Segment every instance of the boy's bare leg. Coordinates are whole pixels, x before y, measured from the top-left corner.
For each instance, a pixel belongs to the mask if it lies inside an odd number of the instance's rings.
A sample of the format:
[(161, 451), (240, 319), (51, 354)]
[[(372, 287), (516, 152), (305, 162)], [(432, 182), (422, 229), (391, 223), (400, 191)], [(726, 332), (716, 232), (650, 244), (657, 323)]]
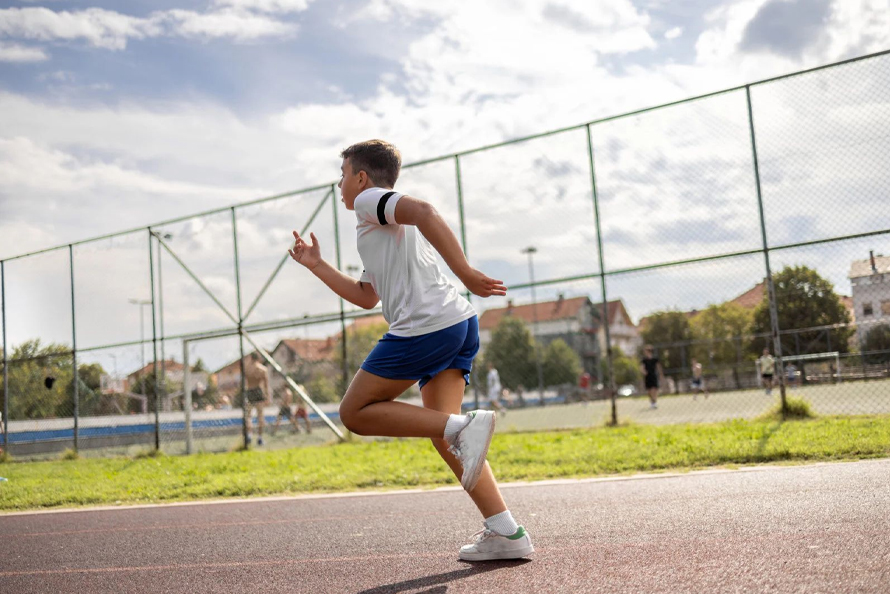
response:
[[(434, 377), (422, 390), (422, 397), (425, 408), (449, 414), (461, 414), (461, 403), (463, 399), (465, 384), (462, 371), (454, 369), (447, 369)], [(488, 463), (486, 462), (476, 487), (469, 494), (485, 519), (507, 510), (507, 508)], [(442, 438), (433, 438), (431, 441), (443, 459), (450, 467), (459, 480), (463, 471), (460, 463), (448, 450), (449, 444)]]
[(256, 406), (257, 418), (258, 434), (260, 439), (262, 439), (264, 429), (265, 425), (264, 410), (264, 402), (259, 402)]
[(363, 435), (398, 437), (415, 437), (442, 438), (449, 414), (418, 406), (392, 401), (417, 382), (413, 380), (395, 380), (383, 378), (359, 369), (351, 383), (340, 405), (340, 417), (346, 428), (356, 434)]

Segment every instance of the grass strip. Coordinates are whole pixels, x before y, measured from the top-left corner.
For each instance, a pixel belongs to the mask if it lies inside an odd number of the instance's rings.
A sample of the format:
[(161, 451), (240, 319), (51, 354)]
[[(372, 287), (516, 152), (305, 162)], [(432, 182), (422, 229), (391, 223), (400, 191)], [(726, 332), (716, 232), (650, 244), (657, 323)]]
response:
[[(426, 439), (396, 439), (274, 451), (254, 451), (170, 457), (166, 456), (104, 459), (74, 459), (40, 462), (8, 462), (0, 464), (0, 475), (9, 479), (0, 483), (0, 511), (110, 504), (129, 504), (270, 495), (427, 487), (459, 484)], [(834, 417), (782, 422), (769, 420), (661, 426), (637, 425), (528, 433), (496, 434), (488, 457), (500, 481), (507, 481), (581, 477), (790, 461), (812, 461), (890, 457), (890, 416)]]

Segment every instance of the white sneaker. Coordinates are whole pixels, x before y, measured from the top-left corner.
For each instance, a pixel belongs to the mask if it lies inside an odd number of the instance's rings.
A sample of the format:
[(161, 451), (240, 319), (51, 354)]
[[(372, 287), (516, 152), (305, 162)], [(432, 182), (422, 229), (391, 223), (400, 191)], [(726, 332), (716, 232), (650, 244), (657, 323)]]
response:
[(456, 457), (463, 467), (461, 483), (467, 492), (471, 491), (475, 488), (484, 467), (485, 460), (494, 431), (496, 416), (491, 411), (481, 410), (469, 411), (470, 422), (458, 433), (448, 451)]
[(474, 535), (475, 539), (473, 544), (465, 545), (460, 549), (459, 558), (463, 560), (474, 561), (516, 559), (530, 555), (534, 550), (529, 534), (521, 525), (513, 535), (504, 536), (491, 531), (487, 527)]

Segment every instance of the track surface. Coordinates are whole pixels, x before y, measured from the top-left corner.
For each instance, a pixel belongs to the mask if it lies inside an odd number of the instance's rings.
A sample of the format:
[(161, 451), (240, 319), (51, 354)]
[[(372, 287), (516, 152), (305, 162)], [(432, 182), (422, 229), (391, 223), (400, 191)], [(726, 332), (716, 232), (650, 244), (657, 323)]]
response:
[(513, 514), (530, 530), (538, 551), (528, 561), (467, 564), (457, 559), (457, 550), (478, 527), (477, 513), (464, 493), (458, 490), (279, 499), (0, 516), (0, 592), (30, 593), (211, 592), (394, 592), (889, 592), (890, 584), (890, 459), (791, 467), (759, 467), (753, 469), (503, 486)]

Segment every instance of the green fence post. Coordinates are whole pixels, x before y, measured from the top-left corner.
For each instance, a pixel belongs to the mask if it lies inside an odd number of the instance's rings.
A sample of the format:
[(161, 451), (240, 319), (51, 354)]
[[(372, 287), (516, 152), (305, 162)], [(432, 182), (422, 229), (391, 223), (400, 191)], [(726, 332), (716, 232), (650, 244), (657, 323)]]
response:
[[(153, 230), (149, 227), (148, 230), (150, 270), (151, 301), (152, 317), (153, 370), (154, 380), (154, 394), (155, 432), (155, 450), (160, 451), (160, 428), (158, 398), (159, 391), (157, 361), (157, 333), (156, 322), (155, 299), (154, 262), (152, 239), (153, 235)], [(143, 388), (146, 383), (143, 382)]]
[[(343, 392), (344, 394), (349, 381), (348, 352), (347, 335), (345, 321), (345, 314), (344, 299), (339, 297), (339, 305), (341, 329), (342, 380)], [(340, 236), (339, 229), (336, 195), (336, 184), (331, 184), (331, 203), (332, 207), (335, 239), (335, 249), (337, 270), (342, 272)]]
[(0, 322), (2, 322), (3, 358), (3, 391), (4, 395), (3, 410), (3, 445), (5, 450), (9, 452), (8, 431), (9, 407), (8, 372), (8, 347), (6, 329), (5, 288), (5, 262), (0, 260)]
[(73, 374), (73, 402), (74, 434), (74, 451), (77, 452), (79, 448), (79, 376), (77, 362), (76, 323), (75, 316), (75, 294), (74, 273), (73, 246), (69, 244), (69, 261), (71, 296), (72, 328), (72, 352)]
[[(456, 187), (458, 202), (458, 206), (459, 222), (461, 238), (461, 245), (468, 262), (469, 259), (466, 236), (466, 231), (462, 184), (459, 155), (454, 155), (456, 179)], [(473, 381), (474, 405), (475, 410), (480, 408), (477, 382)], [(468, 301), (471, 299), (471, 293), (468, 291), (464, 294)]]
[(750, 85), (746, 85), (745, 88), (752, 150), (756, 188), (764, 258), (767, 276), (767, 284), (770, 309), (771, 330), (776, 356), (776, 372), (779, 382), (781, 401), (781, 409), (783, 418), (787, 412), (786, 390), (782, 359), (782, 349), (779, 326), (775, 290), (771, 270), (763, 204), (756, 139), (750, 90)]
[(607, 290), (605, 276), (603, 247), (600, 215), (598, 205), (598, 200), (595, 170), (595, 159), (590, 126), (589, 123), (586, 128), (593, 203), (596, 234), (597, 239), (601, 289), (602, 306), (601, 323), (605, 332), (607, 371), (607, 378), (611, 403), (611, 422), (613, 426), (618, 424), (617, 414), (616, 387), (614, 379), (611, 339), (609, 326)]
[[(249, 437), (250, 409), (246, 393), (246, 373), (245, 364), (243, 326), (243, 318), (241, 297), (240, 268), (238, 249), (237, 232), (237, 219), (234, 205), (231, 210), (233, 233), (234, 261), (236, 288), (240, 361), (240, 387), (243, 417), (243, 428), (242, 432), (243, 442), (243, 446), (246, 450), (249, 445)], [(262, 406), (258, 406), (258, 416), (263, 414)]]

